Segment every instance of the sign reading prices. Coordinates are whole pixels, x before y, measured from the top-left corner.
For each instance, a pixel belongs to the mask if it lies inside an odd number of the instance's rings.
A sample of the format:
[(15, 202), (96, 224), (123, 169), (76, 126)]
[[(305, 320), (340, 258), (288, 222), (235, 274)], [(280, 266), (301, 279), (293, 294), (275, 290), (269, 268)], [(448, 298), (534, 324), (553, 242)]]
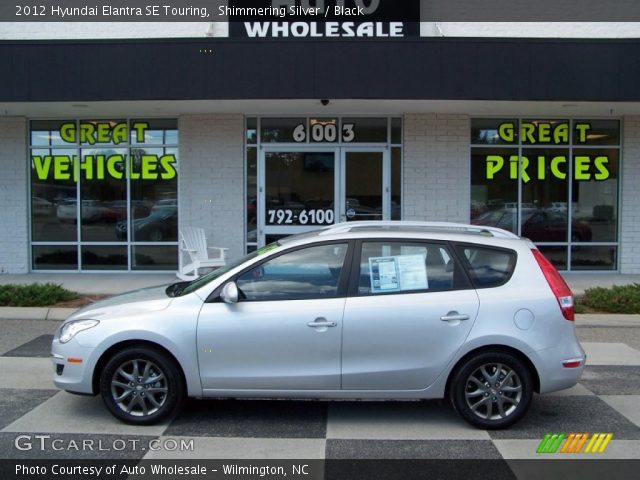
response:
[[(565, 180), (572, 170), (573, 179), (577, 181), (602, 181), (610, 179), (610, 158), (605, 154), (594, 154), (590, 151), (574, 150), (573, 161), (573, 167), (569, 168), (570, 157), (563, 153), (548, 156), (546, 151), (542, 148), (536, 156), (494, 154), (490, 152), (486, 156), (486, 180), (494, 180), (497, 176), (506, 174), (508, 179), (513, 180), (521, 179), (526, 184), (533, 180), (543, 181), (551, 179)], [(518, 130), (516, 122), (504, 122), (498, 126), (498, 138), (508, 144), (514, 142), (519, 134), (525, 148), (530, 145), (561, 146), (568, 146), (571, 134), (569, 122), (523, 122)], [(575, 134), (574, 146), (587, 146), (591, 135), (592, 125), (587, 122), (576, 122), (574, 126)]]
[(408, 27), (405, 21), (394, 21), (402, 16), (394, 13), (392, 9), (405, 8), (404, 2), (395, 2), (385, 0), (272, 0), (269, 5), (262, 7), (249, 7), (230, 5), (219, 7), (220, 13), (229, 16), (229, 34), (234, 37), (265, 38), (281, 38), (285, 39), (306, 38), (398, 38), (417, 34), (417, 28)]

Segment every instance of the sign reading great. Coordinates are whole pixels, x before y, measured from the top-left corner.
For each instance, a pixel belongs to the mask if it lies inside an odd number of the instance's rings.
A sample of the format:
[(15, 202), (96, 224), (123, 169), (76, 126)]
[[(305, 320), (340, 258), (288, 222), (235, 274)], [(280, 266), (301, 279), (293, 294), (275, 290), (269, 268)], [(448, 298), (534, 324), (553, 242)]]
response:
[[(537, 156), (486, 154), (486, 179), (491, 181), (506, 170), (509, 179), (514, 180), (521, 178), (524, 183), (529, 183), (532, 179), (543, 180), (552, 177), (562, 180), (566, 179), (572, 170), (575, 181), (601, 181), (606, 180), (611, 176), (608, 167), (610, 161), (607, 155), (573, 154), (573, 169), (569, 168), (570, 158), (564, 154), (547, 157), (542, 149)], [(500, 124), (497, 131), (498, 138), (506, 144), (514, 143), (519, 136), (521, 143), (528, 145), (565, 146), (569, 144), (571, 132), (570, 122), (539, 122), (522, 122), (518, 130), (516, 122), (505, 122)], [(574, 140), (574, 145), (587, 145), (590, 138), (591, 124), (587, 122), (577, 122), (573, 124)]]
[(177, 160), (174, 154), (158, 154), (148, 153), (142, 148), (131, 148), (131, 156), (112, 148), (127, 143), (131, 140), (136, 143), (143, 144), (150, 125), (146, 122), (107, 122), (70, 121), (61, 124), (58, 131), (54, 132), (64, 145), (100, 148), (99, 150), (91, 150), (81, 156), (61, 153), (53, 153), (41, 154), (41, 150), (34, 150), (31, 156), (32, 165), (37, 179), (42, 181), (49, 180), (73, 181), (84, 180), (103, 180), (107, 178), (120, 179), (128, 178), (132, 180), (170, 180), (175, 178), (177, 174), (176, 168)]

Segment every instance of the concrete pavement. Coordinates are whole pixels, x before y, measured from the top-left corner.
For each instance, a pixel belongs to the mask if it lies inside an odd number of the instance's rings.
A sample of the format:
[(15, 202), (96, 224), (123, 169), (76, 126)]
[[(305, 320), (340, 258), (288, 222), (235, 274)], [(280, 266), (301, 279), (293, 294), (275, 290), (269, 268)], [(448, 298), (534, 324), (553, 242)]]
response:
[[(53, 321), (5, 320), (0, 325), (8, 338), (14, 328), (18, 334), (0, 350), (0, 451), (4, 458), (25, 459), (97, 459), (181, 459), (232, 458), (253, 460), (283, 458), (356, 459), (379, 458), (415, 459), (505, 459), (540, 458), (535, 449), (547, 432), (612, 432), (614, 437), (606, 452), (598, 457), (605, 459), (638, 459), (640, 448), (640, 418), (636, 409), (640, 398), (640, 352), (628, 344), (610, 341), (610, 332), (631, 329), (580, 327), (579, 332), (596, 332), (594, 338), (583, 344), (588, 353), (588, 366), (579, 385), (569, 390), (548, 395), (536, 395), (531, 410), (523, 420), (508, 430), (490, 431), (474, 429), (461, 420), (445, 402), (349, 402), (189, 400), (178, 416), (157, 426), (137, 427), (122, 424), (108, 414), (100, 398), (75, 396), (54, 389), (51, 382), (53, 371), (48, 355)], [(106, 451), (39, 448), (23, 451), (15, 447), (16, 438), (21, 435), (33, 439), (37, 434), (61, 445), (82, 444), (87, 441), (100, 442)], [(170, 447), (183, 440), (193, 448), (179, 450)], [(147, 445), (156, 440), (166, 447), (152, 451)], [(545, 456), (561, 461), (569, 456)], [(570, 458), (592, 458), (587, 453)]]

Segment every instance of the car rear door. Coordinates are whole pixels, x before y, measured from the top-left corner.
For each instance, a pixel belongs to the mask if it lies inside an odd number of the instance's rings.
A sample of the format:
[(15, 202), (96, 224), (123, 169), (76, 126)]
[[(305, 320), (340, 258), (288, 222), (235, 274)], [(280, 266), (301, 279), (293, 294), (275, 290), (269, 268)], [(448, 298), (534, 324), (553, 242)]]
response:
[(467, 337), (476, 318), (479, 306), (478, 297), (448, 245), (444, 243), (409, 240), (373, 240), (358, 242), (352, 271), (350, 288), (343, 321), (343, 345), (342, 388), (346, 390), (417, 390), (425, 388), (432, 384), (453, 358)]

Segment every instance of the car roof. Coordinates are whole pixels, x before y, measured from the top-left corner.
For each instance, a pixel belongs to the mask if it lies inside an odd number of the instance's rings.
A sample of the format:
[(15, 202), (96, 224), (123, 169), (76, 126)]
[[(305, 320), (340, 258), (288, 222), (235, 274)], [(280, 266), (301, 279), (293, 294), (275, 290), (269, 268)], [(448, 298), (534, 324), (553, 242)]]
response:
[[(283, 245), (300, 244), (325, 240), (360, 238), (421, 238), (464, 241), (478, 241), (482, 243), (491, 243), (498, 244), (505, 240), (509, 241), (522, 240), (520, 237), (508, 231), (499, 228), (480, 225), (444, 222), (385, 221), (364, 221), (362, 222), (348, 222), (337, 224), (302, 234), (284, 238), (278, 241)], [(492, 238), (499, 242), (491, 242)]]

